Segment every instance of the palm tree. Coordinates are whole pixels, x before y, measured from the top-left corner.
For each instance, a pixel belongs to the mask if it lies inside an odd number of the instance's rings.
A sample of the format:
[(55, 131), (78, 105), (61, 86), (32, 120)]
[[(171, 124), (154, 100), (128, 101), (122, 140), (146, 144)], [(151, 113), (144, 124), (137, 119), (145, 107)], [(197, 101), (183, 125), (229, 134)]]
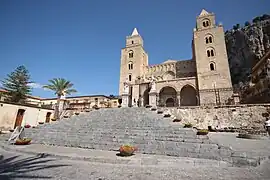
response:
[(42, 87), (53, 91), (54, 91), (57, 96), (57, 105), (55, 109), (54, 117), (57, 119), (59, 119), (60, 110), (61, 112), (62, 110), (63, 109), (59, 109), (60, 100), (62, 96), (69, 95), (77, 92), (76, 90), (72, 88), (73, 84), (69, 81), (64, 79), (65, 78), (55, 78), (51, 80), (48, 81), (51, 82), (47, 85), (45, 85)]

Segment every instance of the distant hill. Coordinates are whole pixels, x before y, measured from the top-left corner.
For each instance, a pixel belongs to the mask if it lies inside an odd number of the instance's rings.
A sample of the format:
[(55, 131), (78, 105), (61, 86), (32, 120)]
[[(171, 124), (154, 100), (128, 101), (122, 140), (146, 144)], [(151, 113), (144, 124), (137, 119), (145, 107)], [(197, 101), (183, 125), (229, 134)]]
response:
[(239, 87), (239, 84), (246, 83), (249, 81), (249, 76), (251, 72), (251, 69), (254, 65), (263, 55), (270, 47), (270, 15), (264, 13), (264, 15), (256, 17), (250, 22), (245, 22), (244, 25), (236, 24), (232, 29), (225, 32), (225, 36), (227, 51), (229, 62), (233, 85), (235, 88)]

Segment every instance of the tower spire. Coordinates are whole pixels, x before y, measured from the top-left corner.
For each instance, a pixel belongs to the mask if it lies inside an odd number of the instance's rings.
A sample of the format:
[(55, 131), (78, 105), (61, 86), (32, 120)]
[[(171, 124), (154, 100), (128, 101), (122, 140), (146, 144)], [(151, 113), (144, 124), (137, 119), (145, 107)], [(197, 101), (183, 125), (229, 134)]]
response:
[(132, 32), (131, 36), (134, 36), (139, 35), (139, 34), (137, 30), (137, 28), (134, 28), (133, 32)]
[(199, 16), (202, 16), (209, 15), (209, 12), (208, 12), (204, 9), (203, 8)]

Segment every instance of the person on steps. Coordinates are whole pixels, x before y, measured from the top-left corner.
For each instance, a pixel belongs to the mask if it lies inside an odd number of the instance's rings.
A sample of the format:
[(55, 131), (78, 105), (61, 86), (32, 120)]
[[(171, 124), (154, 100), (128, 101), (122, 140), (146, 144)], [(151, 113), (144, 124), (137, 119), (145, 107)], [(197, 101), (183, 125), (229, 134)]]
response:
[(266, 132), (267, 130), (269, 137), (270, 135), (270, 120), (267, 116), (265, 123), (265, 124)]

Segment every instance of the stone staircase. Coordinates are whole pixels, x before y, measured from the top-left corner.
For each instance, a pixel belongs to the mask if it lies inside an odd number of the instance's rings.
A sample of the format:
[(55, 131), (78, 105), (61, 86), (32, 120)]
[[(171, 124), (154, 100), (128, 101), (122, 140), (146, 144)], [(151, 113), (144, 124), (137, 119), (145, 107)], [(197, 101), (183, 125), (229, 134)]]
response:
[(137, 146), (139, 153), (186, 157), (210, 159), (226, 161), (236, 165), (238, 161), (244, 164), (258, 165), (258, 159), (254, 159), (245, 157), (234, 156), (235, 153), (229, 148), (221, 146), (210, 141), (208, 136), (196, 136), (196, 130), (189, 128), (183, 128), (179, 125), (172, 125), (171, 121), (163, 117), (163, 114), (159, 114), (146, 108), (133, 108), (115, 108), (101, 109), (89, 112), (85, 112), (71, 117), (71, 118), (58, 121), (51, 124), (45, 124), (38, 127), (40, 128), (32, 128), (26, 129), (26, 136), (32, 138), (32, 143), (72, 147), (86, 148), (104, 150), (117, 151), (122, 144), (129, 144)]

